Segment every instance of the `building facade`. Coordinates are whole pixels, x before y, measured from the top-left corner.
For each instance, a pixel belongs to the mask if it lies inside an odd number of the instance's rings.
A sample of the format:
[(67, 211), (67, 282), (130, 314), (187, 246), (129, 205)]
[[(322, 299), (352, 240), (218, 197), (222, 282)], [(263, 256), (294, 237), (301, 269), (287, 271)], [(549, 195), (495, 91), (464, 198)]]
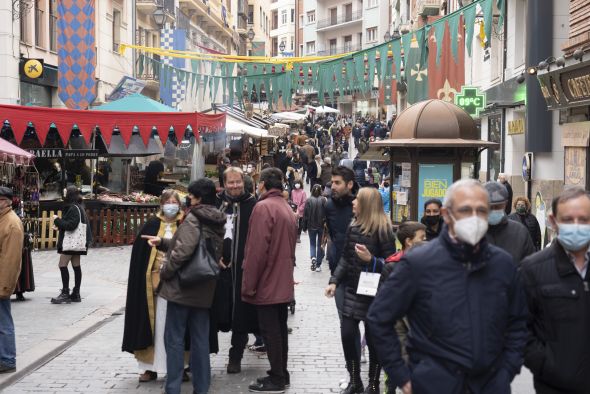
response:
[(296, 17), (295, 10), (295, 6), (296, 0), (271, 0), (270, 8), (271, 16), (271, 28), (270, 32), (271, 46), (271, 56), (294, 56), (295, 50), (295, 21)]

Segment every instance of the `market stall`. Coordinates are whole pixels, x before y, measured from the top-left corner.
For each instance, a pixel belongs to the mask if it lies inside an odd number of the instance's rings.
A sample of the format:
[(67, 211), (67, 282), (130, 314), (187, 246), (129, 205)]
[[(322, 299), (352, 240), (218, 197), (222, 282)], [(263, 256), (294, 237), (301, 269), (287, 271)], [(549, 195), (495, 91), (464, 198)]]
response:
[(251, 163), (256, 163), (257, 167), (255, 170), (258, 174), (261, 170), (261, 165), (265, 163), (273, 164), (271, 152), (274, 150), (274, 141), (277, 137), (272, 135), (265, 129), (250, 126), (228, 117), (226, 124), (226, 129), (227, 143), (230, 148), (230, 158), (237, 160), (245, 169)]
[[(182, 146), (187, 139), (194, 141), (199, 140), (200, 134), (225, 128), (225, 114), (207, 115), (198, 113), (121, 111), (82, 111), (62, 109), (0, 105), (3, 123), (2, 136), (27, 149), (35, 151), (37, 158), (44, 164), (41, 209), (38, 227), (38, 248), (53, 248), (57, 242), (57, 233), (53, 229), (53, 214), (61, 214), (61, 192), (66, 185), (75, 184), (83, 191), (85, 204), (96, 245), (114, 245), (131, 243), (138, 229), (158, 206), (157, 196), (144, 195), (141, 189), (134, 193), (133, 186), (140, 178), (140, 159), (145, 157), (144, 166), (164, 154), (170, 145), (174, 149)], [(173, 158), (158, 177), (167, 187), (179, 180), (168, 177), (185, 177), (191, 168), (185, 168), (184, 173), (179, 175), (172, 171), (176, 162)], [(112, 167), (116, 160), (120, 165)], [(145, 105), (142, 110), (150, 110)]]

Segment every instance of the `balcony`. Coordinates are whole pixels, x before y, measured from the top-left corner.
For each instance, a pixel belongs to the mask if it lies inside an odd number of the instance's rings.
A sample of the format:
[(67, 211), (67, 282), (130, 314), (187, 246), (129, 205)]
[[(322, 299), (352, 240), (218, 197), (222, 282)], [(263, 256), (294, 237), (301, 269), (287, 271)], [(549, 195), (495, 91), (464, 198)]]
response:
[(358, 22), (362, 22), (362, 10), (358, 10), (358, 11), (345, 14), (336, 15), (332, 17), (320, 20), (317, 23), (317, 31), (323, 30), (327, 30), (335, 27), (341, 25)]
[(233, 17), (222, 4), (211, 1), (199, 0), (180, 0), (179, 3), (181, 9), (185, 11), (188, 10), (193, 11), (196, 17), (196, 23), (206, 31), (208, 32), (207, 35), (215, 34), (219, 33), (233, 39), (234, 30), (231, 28), (234, 24)]
[(347, 45), (340, 47), (334, 47), (329, 49), (323, 50), (321, 50), (317, 52), (317, 56), (325, 56), (342, 54), (350, 52), (358, 51), (362, 49), (362, 46), (359, 44), (355, 45)]
[(174, 16), (174, 0), (136, 0), (136, 4), (137, 10), (147, 15), (151, 15), (159, 6), (163, 6), (164, 11), (170, 16)]
[(439, 15), (441, 7), (441, 0), (418, 0), (417, 5), (417, 11), (418, 15), (425, 16), (434, 16)]

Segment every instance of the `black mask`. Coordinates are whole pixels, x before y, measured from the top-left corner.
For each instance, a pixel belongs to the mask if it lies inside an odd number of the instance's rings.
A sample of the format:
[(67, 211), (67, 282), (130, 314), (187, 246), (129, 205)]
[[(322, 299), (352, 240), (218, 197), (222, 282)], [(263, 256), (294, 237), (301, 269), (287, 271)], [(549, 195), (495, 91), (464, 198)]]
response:
[(424, 221), (426, 225), (430, 227), (434, 226), (439, 223), (440, 219), (440, 215), (435, 215), (433, 216), (424, 216)]

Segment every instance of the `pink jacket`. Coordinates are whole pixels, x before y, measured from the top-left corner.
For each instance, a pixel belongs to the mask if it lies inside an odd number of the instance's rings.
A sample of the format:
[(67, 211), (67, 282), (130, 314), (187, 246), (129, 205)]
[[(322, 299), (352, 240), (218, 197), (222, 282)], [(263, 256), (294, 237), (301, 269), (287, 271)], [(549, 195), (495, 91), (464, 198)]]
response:
[(297, 211), (297, 215), (300, 219), (304, 216), (304, 212), (305, 204), (307, 200), (307, 198), (305, 190), (301, 189), (293, 189), (292, 191), (291, 198), (294, 204), (298, 207)]

